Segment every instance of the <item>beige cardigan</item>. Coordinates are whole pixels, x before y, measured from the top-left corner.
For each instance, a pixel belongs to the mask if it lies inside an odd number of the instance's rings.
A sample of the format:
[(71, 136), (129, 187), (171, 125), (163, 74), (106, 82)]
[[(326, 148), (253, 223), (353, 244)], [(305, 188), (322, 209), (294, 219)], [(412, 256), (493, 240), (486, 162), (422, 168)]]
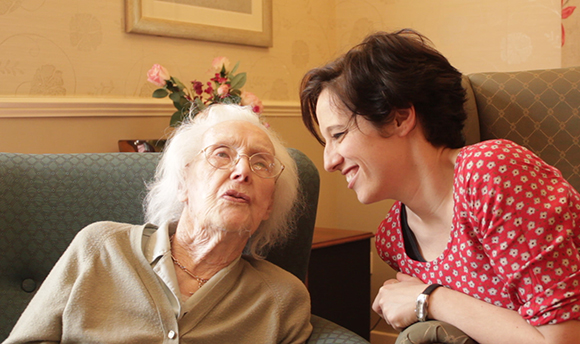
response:
[(48, 276), (22, 315), (5, 343), (43, 342), (84, 343), (304, 343), (311, 333), (309, 295), (303, 283), (291, 274), (269, 262), (245, 257), (232, 266), (221, 271), (193, 296), (197, 299), (192, 309), (178, 321), (157, 277), (143, 256), (141, 245), (142, 234), (145, 227), (111, 222), (100, 222), (88, 226), (79, 233)]

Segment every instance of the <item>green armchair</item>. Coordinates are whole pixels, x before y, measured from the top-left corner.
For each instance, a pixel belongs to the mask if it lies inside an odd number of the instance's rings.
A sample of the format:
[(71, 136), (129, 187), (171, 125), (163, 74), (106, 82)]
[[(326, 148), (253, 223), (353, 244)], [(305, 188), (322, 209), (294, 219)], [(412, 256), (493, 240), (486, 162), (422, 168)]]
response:
[[(108, 153), (36, 155), (32, 154), (0, 153), (0, 250), (2, 257), (0, 264), (0, 342), (5, 339), (30, 300), (55, 263), (78, 231), (94, 221), (107, 220), (137, 224), (143, 222), (142, 201), (145, 194), (145, 182), (151, 179), (159, 158), (159, 153)], [(288, 149), (298, 164), (301, 188), (306, 206), (300, 210), (295, 234), (285, 246), (272, 250), (267, 259), (292, 273), (304, 281), (306, 277), (317, 207), (319, 188), (318, 172), (312, 162), (302, 153), (293, 149)], [(369, 343), (352, 332), (324, 319), (313, 315), (312, 320), (314, 331), (308, 343)]]
[(475, 73), (464, 77), (464, 83), (468, 97), (466, 108), (468, 115), (466, 130), (466, 136), (469, 143), (498, 138), (508, 139), (526, 147), (535, 153), (548, 163), (558, 168), (573, 187), (580, 191), (580, 67), (510, 72)]

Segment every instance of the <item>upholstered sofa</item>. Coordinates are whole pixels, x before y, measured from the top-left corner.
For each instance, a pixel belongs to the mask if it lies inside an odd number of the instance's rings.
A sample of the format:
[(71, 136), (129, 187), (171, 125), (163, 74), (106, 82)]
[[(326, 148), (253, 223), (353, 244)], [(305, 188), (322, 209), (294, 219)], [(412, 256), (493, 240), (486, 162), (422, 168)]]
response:
[[(8, 153), (0, 153), (0, 267), (0, 342), (6, 338), (22, 312), (50, 270), (77, 232), (85, 226), (95, 221), (108, 220), (138, 224), (143, 222), (142, 201), (145, 191), (145, 182), (151, 179), (159, 157), (159, 153), (104, 153), (82, 154), (49, 154), (43, 155)], [(319, 178), (317, 169), (305, 155), (295, 149), (288, 149), (299, 167), (300, 183), (306, 206), (300, 209), (295, 234), (285, 246), (273, 248), (267, 259), (291, 272), (304, 281), (306, 277), (316, 213), (319, 188)], [(314, 327), (309, 343), (369, 343), (350, 331), (322, 318), (313, 315), (311, 321)]]

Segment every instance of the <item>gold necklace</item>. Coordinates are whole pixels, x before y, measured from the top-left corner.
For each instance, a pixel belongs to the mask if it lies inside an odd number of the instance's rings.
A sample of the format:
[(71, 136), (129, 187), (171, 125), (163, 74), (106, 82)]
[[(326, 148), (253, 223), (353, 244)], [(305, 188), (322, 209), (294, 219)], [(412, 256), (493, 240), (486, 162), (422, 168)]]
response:
[[(197, 281), (198, 283), (199, 288), (200, 288), (209, 281), (209, 279), (205, 279), (198, 276), (194, 274), (190, 271), (173, 256), (172, 251), (171, 253), (171, 257), (174, 264), (180, 268), (186, 273)], [(174, 234), (169, 238), (170, 240), (170, 247), (172, 246)]]
[(200, 288), (209, 281), (209, 279), (205, 279), (198, 276), (194, 274), (190, 271), (183, 265), (171, 254), (171, 257), (175, 265), (176, 265), (180, 268), (190, 276), (195, 279), (198, 283), (199, 288)]

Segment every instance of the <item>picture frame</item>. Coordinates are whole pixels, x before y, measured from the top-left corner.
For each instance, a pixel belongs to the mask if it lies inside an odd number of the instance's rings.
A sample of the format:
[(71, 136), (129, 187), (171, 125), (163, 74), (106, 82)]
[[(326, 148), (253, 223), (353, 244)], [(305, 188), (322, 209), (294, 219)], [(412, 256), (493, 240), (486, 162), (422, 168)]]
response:
[(218, 42), (264, 47), (272, 47), (272, 0), (125, 0), (125, 26), (126, 32)]

